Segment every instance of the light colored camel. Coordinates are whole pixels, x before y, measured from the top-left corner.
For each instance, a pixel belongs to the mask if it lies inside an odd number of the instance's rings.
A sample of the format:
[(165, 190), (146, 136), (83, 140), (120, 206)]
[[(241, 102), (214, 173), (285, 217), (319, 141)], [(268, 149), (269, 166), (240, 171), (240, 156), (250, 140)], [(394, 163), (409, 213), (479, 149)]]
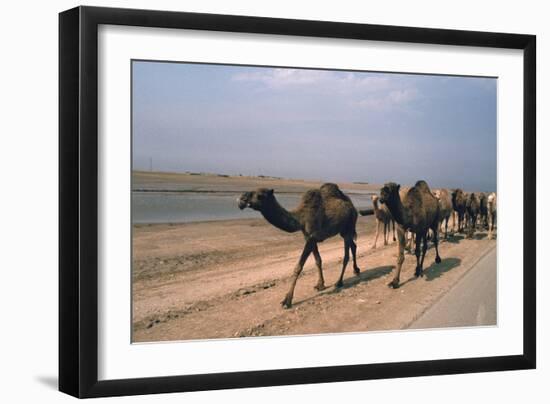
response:
[(396, 241), (395, 232), (395, 222), (387, 206), (379, 202), (379, 195), (372, 195), (371, 199), (373, 204), (375, 219), (376, 217), (377, 227), (376, 234), (374, 242), (371, 248), (375, 249), (377, 245), (377, 241), (379, 236), (380, 228), (383, 224), (384, 228), (384, 232), (383, 234), (384, 240), (384, 245), (388, 245), (388, 236), (390, 232), (390, 224), (393, 225), (393, 241)]
[(488, 221), (489, 223), (489, 237), (490, 239), (495, 237), (496, 226), (497, 222), (497, 196), (495, 192), (492, 192), (487, 198)]
[[(440, 232), (442, 227), (445, 223), (445, 231), (444, 238), (447, 239), (448, 235), (448, 223), (450, 218), (453, 213), (453, 209), (452, 200), (448, 190), (446, 189), (439, 189), (434, 191), (434, 194), (438, 200), (440, 209)], [(454, 214), (453, 217), (453, 224), (452, 228), (454, 229)]]

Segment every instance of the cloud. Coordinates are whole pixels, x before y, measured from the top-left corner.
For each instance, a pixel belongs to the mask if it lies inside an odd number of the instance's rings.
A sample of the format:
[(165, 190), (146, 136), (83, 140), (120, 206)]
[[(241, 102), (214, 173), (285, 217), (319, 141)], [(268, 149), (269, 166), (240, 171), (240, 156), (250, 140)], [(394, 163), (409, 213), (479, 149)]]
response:
[(360, 108), (379, 110), (383, 110), (390, 109), (394, 107), (403, 106), (411, 103), (411, 102), (420, 99), (419, 92), (415, 87), (410, 87), (408, 88), (398, 89), (385, 92), (381, 92), (367, 97), (351, 103), (353, 105)]
[(418, 98), (419, 91), (414, 87), (414, 82), (407, 80), (403, 80), (394, 75), (381, 73), (366, 73), (303, 69), (272, 68), (268, 69), (256, 69), (238, 73), (232, 76), (232, 81), (239, 82), (260, 83), (261, 89), (278, 92), (287, 91), (304, 92), (334, 97), (335, 96), (346, 97), (345, 102), (349, 105), (356, 107), (375, 110), (383, 110), (409, 103)]
[(417, 90), (413, 88), (408, 89), (396, 90), (390, 92), (388, 95), (388, 100), (389, 100), (393, 103), (397, 104), (406, 103), (413, 100), (417, 97)]
[(232, 78), (233, 81), (244, 82), (257, 82), (262, 84), (269, 89), (282, 90), (307, 88), (320, 92), (329, 92), (348, 93), (362, 91), (377, 91), (388, 87), (391, 83), (388, 77), (378, 77), (370, 76), (364, 77), (365, 73), (359, 74), (351, 72), (345, 72), (321, 70), (275, 68), (262, 71), (252, 71), (235, 74)]

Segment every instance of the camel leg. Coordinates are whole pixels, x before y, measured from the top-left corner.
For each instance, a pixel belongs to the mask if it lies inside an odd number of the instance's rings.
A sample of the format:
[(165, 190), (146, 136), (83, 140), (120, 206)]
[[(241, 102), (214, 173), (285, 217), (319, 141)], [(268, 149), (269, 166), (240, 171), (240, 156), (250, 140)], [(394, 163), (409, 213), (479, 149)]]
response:
[(396, 240), (395, 225), (395, 221), (393, 219), (391, 220), (393, 231), (393, 242), (397, 241)]
[(472, 215), (470, 215), (469, 220), (469, 225), (468, 238), (473, 238), (475, 231), (476, 217)]
[(293, 275), (291, 281), (291, 285), (289, 290), (283, 301), (281, 303), (284, 308), (291, 308), (292, 304), (293, 295), (296, 283), (299, 276), (308, 257), (312, 251), (316, 243), (312, 240), (308, 240), (305, 245), (301, 256), (299, 260), (294, 269)]
[[(419, 276), (422, 277), (423, 275), (423, 265), (428, 245), (427, 235), (422, 236), (422, 252), (420, 260), (420, 264), (416, 271), (415, 276)], [(434, 239), (436, 236), (436, 231), (434, 231)], [(420, 243), (416, 245), (418, 249)]]
[(397, 262), (396, 273), (393, 280), (388, 284), (389, 287), (398, 288), (400, 281), (400, 274), (403, 262), (405, 258), (404, 255), (404, 251), (407, 240), (406, 239), (406, 233), (402, 228), (398, 226), (397, 232), (398, 244), (398, 255)]
[(434, 243), (436, 254), (435, 262), (438, 264), (441, 262), (441, 258), (440, 258), (438, 250), (439, 236), (437, 232), (434, 232)]
[(410, 235), (411, 235), (411, 239), (409, 248), (409, 252), (412, 254), (413, 243), (414, 245), (416, 242), (416, 234), (413, 232), (411, 232)]
[(317, 291), (321, 291), (325, 289), (324, 279), (323, 275), (322, 266), (322, 260), (319, 252), (317, 243), (315, 243), (312, 253), (313, 253), (318, 271), (318, 282), (316, 286), (314, 287)]
[(448, 226), (449, 218), (448, 216), (445, 220), (445, 236), (444, 236), (446, 240), (448, 237)]
[[(412, 246), (414, 242), (414, 233), (408, 231), (405, 237), (406, 237), (406, 251), (407, 249), (408, 253), (412, 253)], [(399, 238), (399, 233), (398, 236)]]
[(384, 245), (386, 246), (388, 244), (387, 237), (389, 232), (389, 228), (388, 227), (389, 223), (384, 222)]
[(451, 235), (454, 235), (455, 229), (456, 220), (455, 217), (456, 214), (453, 210), (452, 213), (452, 222)]
[(427, 237), (427, 232), (422, 232), (424, 233), (416, 233), (415, 253), (417, 264), (415, 271), (415, 276), (417, 277), (421, 276), (422, 272), (421, 255), (421, 245), (423, 240), (428, 238)]
[(374, 243), (372, 247), (372, 249), (376, 249), (377, 241), (377, 240), (379, 236), (380, 227), (381, 225), (381, 221), (378, 219), (376, 219), (377, 226), (375, 239)]
[(355, 241), (352, 239), (350, 239), (350, 247), (352, 254), (354, 269), (354, 273), (357, 275), (359, 275), (360, 271), (360, 269), (357, 264), (356, 255), (356, 251), (357, 247)]
[(349, 254), (350, 246), (349, 239), (345, 237), (344, 242), (344, 253), (343, 264), (340, 276), (336, 284), (334, 285), (338, 288), (339, 288), (343, 286), (343, 278), (345, 270), (349, 260)]

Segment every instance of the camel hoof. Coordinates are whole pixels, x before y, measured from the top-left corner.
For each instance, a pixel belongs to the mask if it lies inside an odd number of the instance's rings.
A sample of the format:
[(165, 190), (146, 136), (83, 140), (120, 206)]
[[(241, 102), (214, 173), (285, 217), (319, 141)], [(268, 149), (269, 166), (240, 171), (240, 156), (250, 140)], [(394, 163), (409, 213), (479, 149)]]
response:
[(420, 268), (416, 268), (415, 273), (415, 277), (418, 277), (416, 278), (423, 276), (423, 270)]
[(286, 296), (281, 303), (282, 307), (286, 309), (290, 309), (292, 306), (292, 299), (287, 296)]
[(314, 289), (318, 291), (322, 291), (326, 288), (324, 284), (316, 284), (318, 285), (314, 286)]
[(388, 282), (388, 287), (395, 289), (399, 288), (399, 281), (395, 279), (393, 280), (389, 283)]
[(339, 280), (335, 285), (336, 288), (340, 288), (343, 287), (343, 281), (341, 280)]
[(441, 258), (438, 256), (436, 256), (435, 261), (437, 264), (441, 263)]
[(371, 249), (376, 249), (376, 245), (372, 245), (374, 246), (371, 246)]
[(355, 275), (359, 275), (360, 273), (360, 268), (356, 267), (355, 269), (354, 267), (354, 273)]

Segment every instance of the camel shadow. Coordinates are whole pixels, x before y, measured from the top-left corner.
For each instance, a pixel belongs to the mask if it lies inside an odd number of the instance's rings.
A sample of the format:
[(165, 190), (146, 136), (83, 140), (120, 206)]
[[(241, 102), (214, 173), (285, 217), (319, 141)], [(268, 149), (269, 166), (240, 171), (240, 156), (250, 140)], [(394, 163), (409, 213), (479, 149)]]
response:
[(452, 235), (449, 234), (447, 238), (448, 239), (442, 239), (442, 241), (445, 241), (450, 243), (457, 244), (462, 240), (466, 237), (465, 236), (457, 233), (456, 233)]
[(445, 258), (438, 264), (432, 263), (428, 268), (424, 269), (424, 275), (427, 281), (432, 281), (440, 277), (445, 273), (457, 267), (461, 264), (461, 259), (457, 258)]
[(362, 282), (370, 281), (384, 276), (392, 272), (395, 266), (389, 265), (387, 266), (383, 266), (363, 271), (359, 274), (347, 279), (344, 279), (344, 284), (341, 288), (337, 288), (332, 285), (328, 285), (326, 289), (314, 295), (299, 301), (293, 302), (293, 307), (297, 306), (317, 298), (324, 295), (331, 295), (337, 293), (339, 293), (344, 290), (355, 286)]
[(484, 239), (488, 237), (488, 233), (482, 232), (477, 232), (472, 235), (467, 236), (466, 238), (470, 240), (480, 240)]
[(360, 272), (360, 274), (344, 280), (344, 284), (342, 287), (333, 289), (330, 293), (337, 293), (342, 290), (344, 290), (357, 285), (362, 282), (370, 281), (384, 276), (392, 272), (395, 266), (391, 265), (382, 266)]

